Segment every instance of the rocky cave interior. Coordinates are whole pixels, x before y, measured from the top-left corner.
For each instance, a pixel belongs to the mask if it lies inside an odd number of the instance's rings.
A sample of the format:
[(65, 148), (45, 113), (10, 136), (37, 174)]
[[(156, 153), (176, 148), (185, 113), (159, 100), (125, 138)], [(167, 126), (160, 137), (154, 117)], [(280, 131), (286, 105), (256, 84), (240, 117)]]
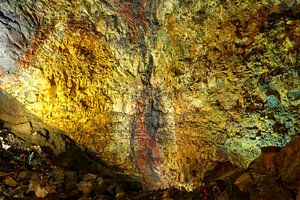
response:
[(182, 199), (225, 200), (240, 199), (263, 200), (279, 200), (300, 199), (300, 0), (64, 0), (0, 0), (0, 195), (0, 199), (135, 199)]

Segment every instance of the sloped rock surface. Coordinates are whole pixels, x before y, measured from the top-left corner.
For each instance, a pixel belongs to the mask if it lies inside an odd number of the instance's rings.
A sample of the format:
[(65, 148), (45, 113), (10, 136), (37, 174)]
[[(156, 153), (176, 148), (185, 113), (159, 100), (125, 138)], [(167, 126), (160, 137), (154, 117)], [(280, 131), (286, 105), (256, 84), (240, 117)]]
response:
[[(206, 172), (204, 180), (206, 184), (206, 188), (213, 193), (209, 194), (212, 195), (211, 199), (249, 199), (253, 200), (264, 199), (276, 199), (280, 200), (289, 199), (296, 199), (298, 191), (300, 177), (297, 175), (299, 167), (293, 168), (293, 167), (298, 165), (298, 155), (297, 155), (299, 144), (299, 137), (292, 141), (279, 151), (275, 147), (270, 147), (251, 163), (248, 169), (243, 170), (234, 166), (230, 163), (217, 163), (213, 169)], [(279, 160), (284, 158), (286, 161)], [(291, 168), (287, 169), (289, 165)], [(292, 155), (291, 152), (295, 152)]]
[(276, 154), (275, 160), (278, 172), (282, 180), (286, 187), (292, 190), (297, 193), (299, 191), (300, 183), (300, 137), (298, 136), (291, 142), (277, 155)]

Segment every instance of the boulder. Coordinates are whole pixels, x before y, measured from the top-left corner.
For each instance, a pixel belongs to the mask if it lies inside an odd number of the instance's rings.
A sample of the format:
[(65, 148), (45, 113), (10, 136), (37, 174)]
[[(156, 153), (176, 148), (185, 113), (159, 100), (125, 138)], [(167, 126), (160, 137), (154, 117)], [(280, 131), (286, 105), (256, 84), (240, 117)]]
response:
[(253, 180), (249, 174), (250, 173), (245, 172), (247, 173), (243, 173), (239, 178), (235, 180), (234, 185), (236, 185), (242, 192), (249, 191), (250, 187), (253, 183)]
[(296, 193), (298, 192), (298, 189), (300, 185), (300, 136), (299, 136), (289, 143), (275, 156), (275, 160), (277, 171), (285, 186), (290, 189)]

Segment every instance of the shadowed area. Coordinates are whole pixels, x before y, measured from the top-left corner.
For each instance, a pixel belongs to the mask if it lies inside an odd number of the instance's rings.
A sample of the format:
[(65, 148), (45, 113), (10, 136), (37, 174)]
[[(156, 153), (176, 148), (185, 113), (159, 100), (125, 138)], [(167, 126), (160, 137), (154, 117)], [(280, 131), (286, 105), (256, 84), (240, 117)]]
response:
[[(123, 171), (117, 167), (111, 168), (92, 152), (84, 147), (79, 146), (61, 131), (50, 127), (41, 122), (38, 118), (27, 111), (22, 104), (21, 104), (12, 97), (0, 90), (0, 115), (1, 135), (13, 134), (21, 143), (12, 145), (19, 145), (18, 148), (24, 149), (36, 145), (40, 146), (51, 156), (51, 160), (58, 166), (79, 171), (100, 173), (101, 175), (117, 179), (123, 179), (123, 181), (130, 180), (134, 183), (134, 179), (119, 174)], [(137, 181), (135, 186), (139, 187), (139, 183)]]

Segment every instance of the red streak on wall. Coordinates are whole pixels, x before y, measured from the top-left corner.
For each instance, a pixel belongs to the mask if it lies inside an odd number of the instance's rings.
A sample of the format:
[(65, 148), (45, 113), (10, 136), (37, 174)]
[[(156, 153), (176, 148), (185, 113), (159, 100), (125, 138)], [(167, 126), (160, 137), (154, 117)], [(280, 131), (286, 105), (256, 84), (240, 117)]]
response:
[(129, 30), (129, 37), (133, 39), (136, 42), (140, 41), (139, 40), (140, 34), (142, 30), (145, 32), (150, 30), (149, 27), (150, 27), (151, 19), (151, 12), (150, 10), (151, 0), (143, 0), (139, 1), (139, 3), (128, 2), (124, 2), (119, 0), (112, 0), (112, 2), (114, 6), (117, 13), (119, 13), (121, 20), (128, 26)]
[(142, 184), (146, 190), (152, 190), (159, 189), (159, 180), (157, 175), (154, 170), (159, 166), (159, 149), (155, 137), (151, 138), (147, 132), (146, 125), (145, 113), (146, 115), (145, 109), (146, 111), (147, 106), (145, 102), (148, 102), (149, 97), (145, 97), (147, 98), (140, 101), (138, 101), (138, 111), (136, 121), (136, 127), (134, 139), (135, 158), (137, 170), (140, 175)]

